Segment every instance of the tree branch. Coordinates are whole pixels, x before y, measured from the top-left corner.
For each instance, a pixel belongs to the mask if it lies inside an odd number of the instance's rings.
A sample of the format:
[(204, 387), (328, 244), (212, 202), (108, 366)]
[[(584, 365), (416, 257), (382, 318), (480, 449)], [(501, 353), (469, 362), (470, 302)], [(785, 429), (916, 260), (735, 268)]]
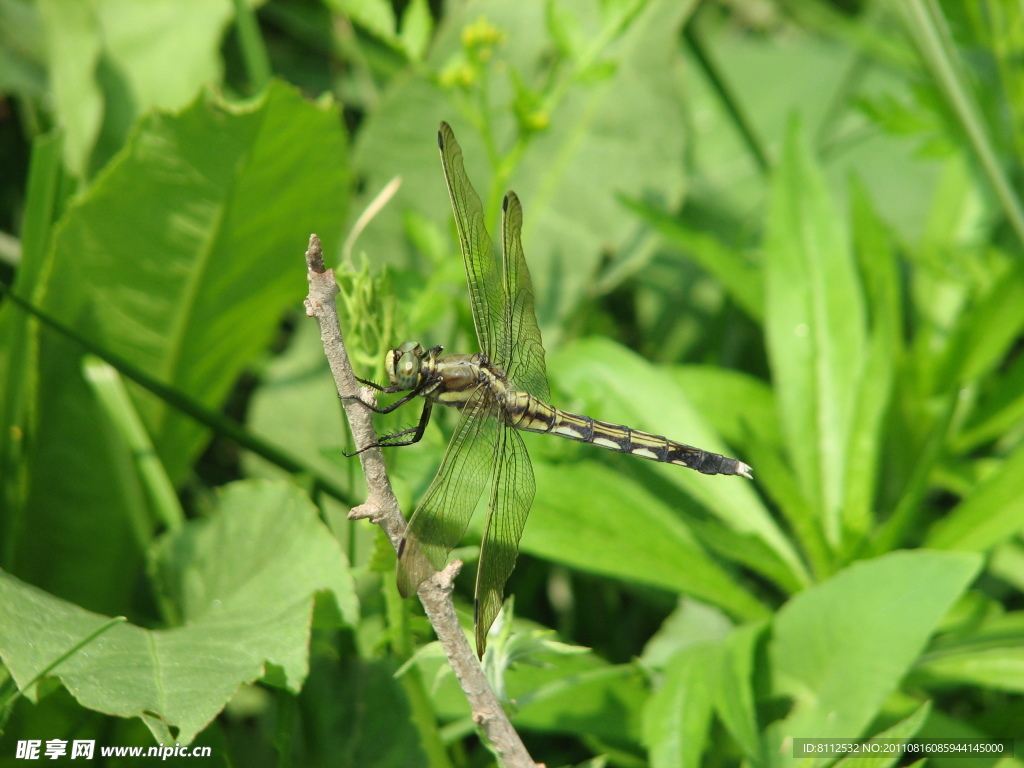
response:
[[(488, 683), (483, 671), (459, 623), (451, 597), (453, 581), (462, 564), (456, 560), (422, 584), (417, 593), (472, 709), (473, 718), (508, 768), (537, 768)], [(326, 268), (319, 239), (315, 234), (310, 237), (306, 258), (309, 292), (305, 301), (306, 313), (318, 321), (324, 349), (340, 396), (373, 397), (367, 388), (360, 388), (354, 376), (343, 342), (335, 300), (339, 291), (333, 270)], [(349, 519), (367, 518), (382, 527), (396, 551), (406, 525), (388, 479), (381, 450), (374, 448), (359, 454), (369, 493), (367, 501), (349, 511)], [(351, 400), (342, 400), (357, 447), (376, 442), (371, 412)]]

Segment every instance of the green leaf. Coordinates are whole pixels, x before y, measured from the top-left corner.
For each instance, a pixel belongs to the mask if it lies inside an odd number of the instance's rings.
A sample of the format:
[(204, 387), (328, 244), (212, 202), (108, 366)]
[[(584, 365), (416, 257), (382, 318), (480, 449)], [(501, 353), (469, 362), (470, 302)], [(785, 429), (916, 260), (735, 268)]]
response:
[(347, 15), (357, 24), (385, 42), (392, 43), (396, 42), (396, 21), (392, 4), (383, 0), (331, 0), (326, 4), (337, 12)]
[[(297, 693), (308, 672), (308, 643), (315, 594), (330, 591), (337, 614), (350, 624), (358, 619), (358, 607), (348, 566), (334, 539), (319, 521), (316, 509), (300, 491), (284, 483), (246, 482), (227, 487), (212, 518), (192, 522), (180, 533), (162, 539), (153, 559), (159, 582), (180, 608), (186, 624), (173, 629), (149, 630), (125, 623), (112, 628), (51, 671), (83, 706), (121, 717), (141, 717), (159, 742), (188, 742), (217, 715), (238, 688), (268, 674), (273, 682)], [(0, 656), (20, 687), (56, 657), (108, 620), (0, 572)]]
[[(671, 207), (679, 204), (683, 193), (682, 165), (686, 131), (678, 74), (678, 30), (691, 11), (690, 3), (657, 0), (649, 3), (601, 53), (618, 65), (613, 76), (585, 87), (570, 88), (552, 113), (548, 130), (532, 134), (520, 153), (517, 149), (510, 179), (494, 184), (495, 170), (505, 173), (499, 156), (488, 168), (489, 148), (471, 119), (458, 120), (467, 113), (463, 91), (441, 91), (428, 74), (396, 79), (359, 135), (354, 157), (369, 198), (395, 175), (402, 174), (403, 188), (363, 234), (359, 243), (371, 257), (415, 268), (401, 225), (405, 208), (414, 208), (448, 228), (451, 214), (445, 198), (434, 133), (441, 119), (452, 122), (464, 152), (468, 175), (482, 198), (489, 223), (494, 224), (506, 186), (515, 188), (524, 206), (523, 240), (537, 295), (538, 315), (550, 347), (564, 327), (561, 321), (586, 296), (588, 275), (593, 274), (607, 250), (624, 244), (635, 235), (636, 218), (622, 207), (613, 194), (657, 194)], [(512, 3), (489, 0), (462, 7), (444, 19), (427, 62), (438, 69), (461, 50), (461, 29), (482, 16), (504, 33), (506, 44), (495, 49), (494, 64), (518, 71), (528, 83), (550, 54), (552, 42), (541, 33), (547, 0)], [(486, 117), (498, 154), (515, 150), (515, 114), (499, 107)], [(587, 30), (600, 29), (601, 18), (580, 19)]]
[(703, 642), (688, 646), (675, 655), (666, 666), (664, 683), (651, 697), (644, 709), (644, 743), (650, 754), (651, 765), (655, 768), (696, 768), (701, 765), (701, 759), (707, 740), (713, 707), (712, 670), (718, 665), (722, 647), (717, 642)]
[(947, 516), (938, 521), (926, 541), (926, 546), (942, 549), (985, 551), (1003, 540), (1016, 535), (1024, 523), (1024, 445), (1021, 445), (1001, 463), (1000, 468), (985, 480)]
[(966, 72), (940, 6), (914, 0), (898, 4), (907, 31), (913, 40), (924, 69), (930, 74), (969, 143), (971, 149), (1002, 207), (1004, 213), (1020, 244), (1024, 244), (1024, 204), (1005, 171), (996, 149), (996, 138), (990, 130), (979, 108), (971, 79)]
[(415, 61), (422, 60), (429, 45), (433, 28), (433, 20), (427, 0), (412, 0), (403, 12), (401, 30), (399, 37), (409, 58)]
[(553, 657), (545, 667), (518, 666), (514, 671), (507, 673), (509, 694), (518, 706), (513, 720), (517, 728), (546, 733), (572, 733), (584, 737), (606, 738), (618, 743), (626, 739), (638, 739), (639, 714), (649, 693), (646, 681), (637, 666), (632, 664), (611, 665), (591, 654)]
[(645, 667), (657, 670), (663, 669), (671, 658), (681, 649), (696, 642), (724, 639), (732, 630), (735, 625), (720, 609), (695, 599), (683, 596), (678, 599), (676, 608), (662, 623), (658, 630), (645, 644), (641, 660)]
[(327, 654), (311, 658), (314, 665), (304, 687), (301, 699), (314, 704), (301, 710), (303, 732), (312, 736), (306, 762), (296, 764), (310, 765), (311, 755), (329, 755), (343, 764), (363, 768), (450, 768), (450, 764), (441, 745), (441, 759), (431, 759), (424, 740), (441, 741), (432, 715), (427, 725), (432, 732), (429, 738), (417, 729), (415, 713), (402, 680), (396, 679), (395, 660), (387, 657), (365, 659), (355, 654)]
[[(129, 0), (101, 0), (94, 4), (108, 63), (126, 83), (136, 110), (126, 118), (129, 125), (134, 117), (153, 108), (176, 109), (187, 105), (205, 85), (219, 80), (223, 72), (222, 50), (224, 32), (234, 16), (232, 2), (225, 0), (182, 0), (166, 6), (154, 6)], [(179, 62), (179, 66), (167, 67), (167, 61)]]
[(1018, 693), (1024, 692), (1024, 614), (1018, 611), (994, 618), (976, 632), (942, 645), (927, 656), (914, 670), (914, 680), (928, 686), (941, 689), (957, 686), (977, 686), (991, 690)]
[(985, 442), (996, 440), (1011, 432), (1015, 426), (1024, 421), (1024, 356), (1018, 356), (1007, 364), (1006, 370), (995, 373), (985, 381), (987, 391), (985, 397), (971, 416), (971, 420), (961, 433), (953, 439), (952, 450), (958, 453), (965, 453)]
[[(912, 714), (883, 731), (876, 734), (872, 738), (881, 740), (896, 739), (908, 740), (918, 733), (931, 711), (931, 702), (926, 702), (918, 707)], [(851, 755), (843, 758), (835, 763), (836, 768), (890, 768), (900, 762), (902, 756), (898, 753), (890, 753), (886, 752), (877, 756)]]
[[(767, 498), (775, 504), (791, 528), (794, 539), (800, 542), (811, 572), (819, 576), (826, 575), (834, 570), (834, 554), (824, 539), (817, 508), (807, 497), (796, 476), (794, 469), (785, 459), (785, 453), (782, 448), (769, 445), (754, 436), (749, 436), (746, 442), (751, 465), (755, 468), (759, 484)], [(808, 578), (802, 586), (810, 583)]]
[[(326, 251), (336, 242), (347, 182), (344, 144), (335, 107), (312, 105), (279, 83), (246, 107), (233, 107), (203, 99), (176, 115), (154, 114), (142, 121), (123, 153), (62, 218), (44, 268), (31, 270), (49, 281), (25, 287), (45, 311), (101, 347), (131, 361), (145, 372), (210, 408), (219, 408), (243, 369), (264, 351), (286, 309), (298, 306), (305, 290), (302, 251), (311, 230), (324, 234)], [(29, 487), (27, 526), (18, 541), (13, 573), (62, 597), (102, 612), (123, 613), (140, 542), (131, 542), (126, 525), (128, 511), (146, 508), (124, 446), (103, 425), (102, 412), (81, 377), (78, 348), (48, 331), (40, 334), (37, 379), (38, 413), (27, 462)], [(205, 429), (164, 402), (133, 386), (137, 407), (172, 481), (179, 484), (210, 436)], [(108, 547), (105, 558), (97, 558), (92, 542), (103, 539)], [(55, 467), (60, 467), (61, 483), (52, 482)]]
[[(647, 431), (718, 453), (729, 454), (666, 371), (657, 368), (631, 352), (606, 339), (595, 338), (577, 342), (550, 357), (548, 369), (556, 388), (580, 398), (589, 416)], [(791, 572), (789, 581), (800, 583), (805, 581), (804, 567), (788, 541), (756, 495), (752, 486), (738, 477), (711, 477), (678, 467), (620, 455), (610, 460), (639, 463), (632, 471), (650, 472), (702, 506), (735, 534), (760, 538), (777, 561), (778, 566)], [(579, 407), (572, 403), (556, 403), (571, 411)]]
[(716, 713), (749, 759), (755, 762), (761, 761), (761, 745), (754, 694), (755, 662), (766, 633), (767, 623), (760, 622), (736, 628), (724, 640), (718, 668), (712, 681)]
[(692, 599), (683, 598), (674, 612), (667, 618), (658, 631), (645, 646), (642, 661), (647, 666), (660, 669), (682, 649), (698, 643), (716, 642), (720, 650), (709, 661), (707, 680), (711, 690), (715, 712), (748, 757), (756, 762), (760, 760), (761, 750), (753, 688), (755, 661), (768, 625), (764, 620), (736, 628), (717, 610)]
[[(798, 16), (811, 9), (816, 18), (825, 10), (836, 23), (791, 36), (783, 49), (768, 45), (738, 28), (725, 27), (714, 32), (696, 25), (740, 115), (746, 115), (759, 145), (768, 148), (772, 162), (785, 142), (789, 118), (798, 113), (827, 157), (827, 170), (832, 189), (840, 196), (851, 169), (862, 176), (878, 206), (901, 235), (913, 240), (918, 237), (941, 166), (935, 162), (923, 162), (916, 150), (919, 142), (868, 130), (858, 142), (846, 141), (845, 128), (864, 125), (864, 118), (843, 108), (862, 92), (889, 92), (903, 98), (912, 90), (906, 75), (909, 52), (893, 35), (883, 32), (887, 25), (862, 24), (819, 4), (789, 8)], [(696, 77), (687, 81), (687, 109), (692, 118), (690, 139), (693, 149), (687, 207), (723, 218), (720, 229), (728, 236), (749, 230), (749, 211), (761, 210), (767, 197), (762, 171), (732, 112), (723, 108), (723, 93)], [(850, 74), (859, 70), (859, 56), (879, 54), (890, 66), (874, 68), (871, 89), (859, 87), (863, 82)], [(821, 39), (842, 40), (852, 44), (822, 45)], [(684, 65), (701, 66), (691, 58)]]
[(686, 526), (665, 503), (654, 497), (641, 485), (595, 462), (585, 461), (555, 466), (537, 461), (534, 468), (537, 481), (537, 495), (520, 546), (521, 551), (584, 571), (688, 594), (718, 606), (735, 616), (756, 617), (765, 615), (765, 608), (736, 582), (735, 578), (706, 553)]
[(225, 28), (232, 18), (232, 4), (227, 0), (184, 0), (169, 4), (138, 3), (131, 0), (103, 0), (69, 5), (58, 0), (44, 0), (40, 5), (49, 43), (46, 47), (60, 125), (68, 132), (65, 158), (74, 175), (86, 175), (96, 143), (100, 142), (99, 160), (105, 160), (119, 148), (135, 118), (153, 108), (176, 109), (186, 106), (206, 83), (219, 82), (223, 68), (220, 49)]
[(1011, 348), (1019, 339), (1024, 322), (1024, 267), (1018, 262), (1003, 263), (1001, 270), (991, 270), (992, 285), (985, 295), (980, 296), (964, 314), (963, 320), (956, 328), (956, 335), (949, 343), (947, 352), (937, 375), (938, 380), (969, 386), (998, 369), (1008, 357)]
[(855, 183), (852, 195), (852, 217), (858, 263), (864, 281), (870, 325), (866, 362), (857, 382), (847, 457), (843, 506), (843, 525), (848, 537), (857, 542), (871, 528), (880, 455), (884, 433), (884, 420), (891, 397), (896, 366), (901, 350), (902, 311), (898, 267), (891, 238), (872, 208), (866, 192), (859, 183)]
[[(25, 502), (28, 492), (28, 474), (24, 455), (27, 450), (26, 435), (31, 433), (34, 415), (37, 411), (38, 391), (33, 373), (37, 364), (38, 348), (36, 342), (37, 323), (9, 300), (0, 305), (0, 423), (6, 426), (0, 430), (0, 516), (7, 531), (16, 531), (24, 524)], [(22, 261), (15, 278), (15, 290), (22, 295), (35, 298), (32, 293), (40, 285), (40, 273), (46, 265), (44, 255), (49, 243), (54, 223), (65, 196), (61, 194), (62, 165), (60, 159), (61, 143), (59, 131), (34, 140), (22, 228)], [(6, 536), (0, 556), (0, 563), (13, 564), (18, 537), (12, 534)]]
[(347, 563), (332, 535), (319, 520), (319, 512), (303, 491), (284, 481), (242, 481), (225, 486), (218, 495), (218, 511), (209, 519), (190, 522), (181, 532), (161, 538), (152, 558), (161, 589), (181, 607), (184, 623), (225, 620), (232, 615), (253, 614), (247, 621), (276, 623), (282, 619), (274, 611), (296, 611), (295, 605), (305, 605), (305, 597), (315, 591), (332, 590), (343, 620), (352, 625), (358, 618), (358, 607)]
[(770, 728), (773, 746), (788, 738), (856, 737), (862, 734), (915, 662), (946, 612), (974, 579), (982, 560), (973, 554), (915, 551), (894, 553), (852, 565), (833, 578), (794, 597), (778, 612), (769, 649), (775, 694), (792, 698), (792, 709), (787, 717)]
[(783, 440), (776, 404), (770, 386), (762, 380), (738, 371), (704, 365), (682, 365), (671, 369), (672, 375), (696, 410), (729, 444), (743, 445), (752, 433), (769, 445), (780, 446)]
[(91, 4), (82, 3), (66, 4), (56, 0), (44, 0), (38, 5), (46, 32), (47, 44), (44, 49), (49, 57), (48, 68), (56, 111), (62, 118), (60, 122), (67, 134), (64, 149), (65, 161), (74, 176), (85, 176), (89, 157), (99, 133), (103, 117), (103, 96), (94, 74), (102, 52), (98, 21)]
[(836, 546), (840, 536), (840, 512), (845, 492), (846, 473), (858, 386), (865, 356), (863, 299), (850, 253), (818, 168), (803, 146), (802, 131), (794, 121), (774, 183), (765, 248), (767, 337), (770, 361), (789, 451), (805, 494), (814, 501), (827, 540)]
[(698, 230), (663, 210), (640, 200), (622, 197), (622, 203), (656, 231), (670, 244), (684, 251), (690, 258), (721, 283), (729, 293), (730, 297), (755, 321), (763, 321), (764, 309), (764, 291), (761, 271), (752, 267), (748, 259), (713, 236)]

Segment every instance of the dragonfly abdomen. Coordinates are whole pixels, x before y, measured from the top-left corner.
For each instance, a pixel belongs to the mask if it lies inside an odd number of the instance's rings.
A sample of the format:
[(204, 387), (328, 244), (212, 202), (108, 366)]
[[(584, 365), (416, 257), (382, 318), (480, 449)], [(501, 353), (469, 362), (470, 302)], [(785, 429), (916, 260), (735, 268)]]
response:
[(751, 476), (749, 467), (736, 459), (702, 450), (667, 438), (621, 425), (600, 421), (587, 416), (570, 413), (549, 405), (525, 392), (507, 392), (506, 407), (511, 425), (517, 429), (554, 435), (592, 444), (607, 449), (655, 461), (688, 467), (705, 474), (718, 474)]

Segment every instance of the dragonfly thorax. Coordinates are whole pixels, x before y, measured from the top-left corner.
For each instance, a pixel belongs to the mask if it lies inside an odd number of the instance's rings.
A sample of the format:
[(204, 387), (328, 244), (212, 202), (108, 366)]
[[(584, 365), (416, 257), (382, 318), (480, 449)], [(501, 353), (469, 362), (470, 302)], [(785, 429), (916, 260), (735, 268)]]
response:
[(432, 367), (433, 359), (432, 350), (428, 352), (417, 342), (408, 341), (388, 352), (385, 361), (385, 369), (391, 385), (403, 391), (416, 389), (420, 384), (425, 373)]

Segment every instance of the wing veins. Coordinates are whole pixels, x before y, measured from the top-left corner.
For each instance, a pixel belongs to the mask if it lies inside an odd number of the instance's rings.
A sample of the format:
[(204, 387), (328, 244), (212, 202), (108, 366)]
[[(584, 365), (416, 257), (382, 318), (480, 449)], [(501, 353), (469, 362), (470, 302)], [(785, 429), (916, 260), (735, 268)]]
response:
[(439, 131), (439, 145), (445, 178), (455, 217), (469, 287), (474, 324), (481, 350), (493, 360), (500, 358), (507, 343), (503, 338), (505, 331), (502, 321), (504, 303), (493, 244), (485, 226), (482, 203), (466, 174), (462, 151), (449, 125), (442, 121)]
[(542, 340), (536, 317), (532, 281), (521, 243), (522, 213), (521, 205), (515, 193), (509, 192), (504, 199), (502, 223), (503, 269), (505, 299), (504, 317), (506, 352), (504, 362), (509, 378), (515, 385), (544, 401), (550, 398)]
[(443, 567), (451, 550), (462, 538), (491, 474), (490, 462), (498, 436), (499, 423), (494, 417), (496, 407), (489, 390), (482, 387), (466, 405), (437, 472), (409, 522), (402, 541), (398, 572), (399, 589), (404, 597), (414, 593), (421, 582)]
[(494, 454), (494, 474), (492, 478), (475, 587), (475, 636), (478, 655), (483, 657), (488, 632), (502, 606), (504, 587), (515, 565), (520, 540), (536, 490), (530, 459), (520, 434), (514, 429), (502, 424), (501, 434), (496, 442)]

